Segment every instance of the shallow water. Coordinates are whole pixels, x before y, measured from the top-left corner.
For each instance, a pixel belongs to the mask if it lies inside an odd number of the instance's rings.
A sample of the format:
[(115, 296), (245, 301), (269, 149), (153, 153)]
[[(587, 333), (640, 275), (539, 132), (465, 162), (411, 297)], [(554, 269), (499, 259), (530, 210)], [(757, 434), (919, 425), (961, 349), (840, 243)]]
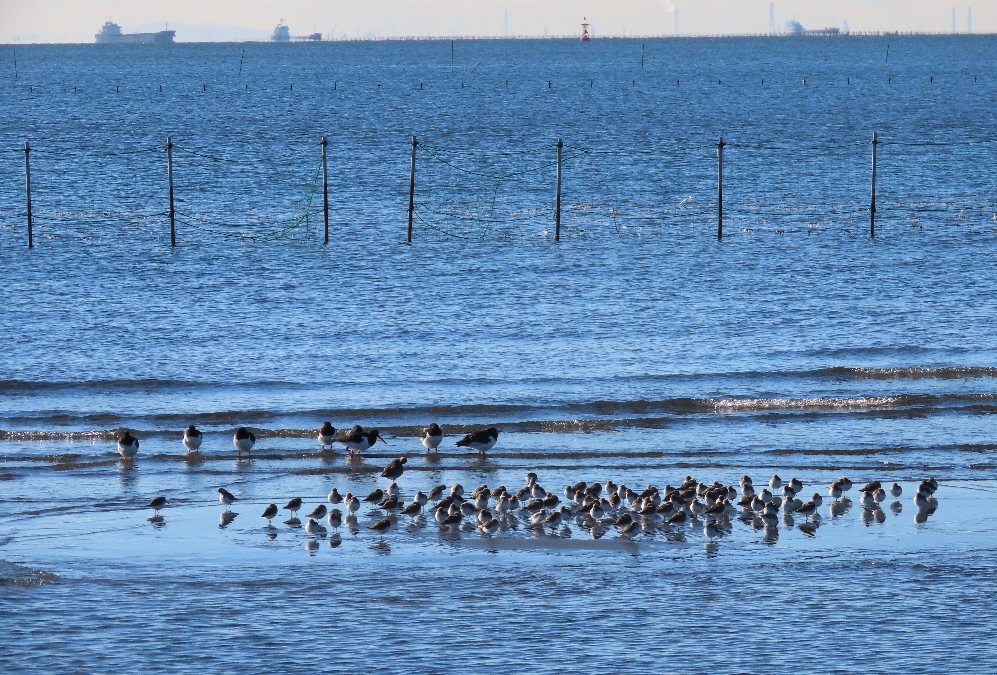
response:
[[(213, 669), (447, 671), (459, 668), (537, 671), (783, 672), (809, 664), (819, 672), (980, 672), (993, 660), (995, 436), (992, 242), (995, 236), (992, 36), (893, 37), (832, 40), (645, 40), (646, 68), (640, 70), (640, 40), (458, 41), (453, 72), (448, 43), (428, 41), (247, 46), (240, 76), (241, 45), (177, 45), (170, 51), (61, 45), (18, 48), (19, 80), (0, 83), (0, 337), (0, 602), (8, 644), (0, 662), (10, 672), (176, 670), (162, 653)], [(279, 520), (272, 540), (259, 513), (298, 494), (314, 505), (334, 486), (365, 496), (390, 457), (410, 455), (404, 491), (451, 483), (519, 486), (530, 469), (558, 495), (567, 482), (613, 479), (632, 486), (796, 474), (815, 492), (839, 475), (904, 483), (902, 510), (828, 512), (811, 538), (793, 521), (767, 533), (737, 519), (713, 547), (696, 526), (621, 541), (611, 527), (598, 539), (577, 524), (555, 537), (518, 526), (489, 539), (476, 531), (441, 534), (434, 520), (410, 529), (406, 517), (382, 540), (364, 526), (306, 549), (309, 537)], [(326, 418), (339, 428), (377, 426), (389, 440), (360, 461), (318, 451), (313, 431)], [(485, 461), (452, 448), (458, 434), (494, 423), (503, 433)], [(553, 243), (553, 140), (565, 140), (562, 240)], [(163, 142), (173, 137), (179, 246), (170, 250)], [(329, 136), (331, 242), (323, 247), (318, 138)], [(22, 142), (31, 141), (35, 249), (25, 250)], [(418, 136), (415, 242), (404, 246), (411, 133)], [(880, 133), (876, 239), (868, 238), (869, 137)], [(716, 242), (715, 154), (718, 135), (725, 136), (725, 237)], [(911, 490), (929, 474), (939, 479), (939, 508), (917, 523)], [(419, 458), (418, 430), (435, 419), (448, 433), (440, 458)], [(259, 435), (252, 461), (232, 458), (231, 433), (245, 424)], [(142, 439), (134, 467), (119, 463), (113, 439), (122, 427)], [(191, 422), (206, 432), (201, 457), (185, 457), (179, 434)], [(237, 519), (220, 529), (219, 484), (238, 494)], [(157, 493), (171, 498), (162, 523), (150, 523), (145, 505)]]

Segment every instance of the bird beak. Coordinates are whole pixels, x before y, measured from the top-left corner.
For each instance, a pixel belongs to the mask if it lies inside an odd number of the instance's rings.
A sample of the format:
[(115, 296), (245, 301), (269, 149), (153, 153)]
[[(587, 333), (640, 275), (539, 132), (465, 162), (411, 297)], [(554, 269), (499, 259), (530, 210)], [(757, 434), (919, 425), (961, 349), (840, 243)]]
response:
[(387, 443), (383, 437), (378, 434), (378, 439), (382, 441), (383, 443), (387, 444)]

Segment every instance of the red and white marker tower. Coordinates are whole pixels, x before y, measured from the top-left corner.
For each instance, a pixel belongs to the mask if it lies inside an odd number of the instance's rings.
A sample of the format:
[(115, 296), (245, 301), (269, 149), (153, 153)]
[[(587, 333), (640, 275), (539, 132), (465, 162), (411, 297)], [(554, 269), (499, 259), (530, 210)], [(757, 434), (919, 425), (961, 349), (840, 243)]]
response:
[(582, 34), (580, 40), (583, 41), (590, 41), (591, 39), (588, 28), (590, 24), (586, 22), (587, 18), (583, 16), (583, 23), (581, 24), (582, 28)]

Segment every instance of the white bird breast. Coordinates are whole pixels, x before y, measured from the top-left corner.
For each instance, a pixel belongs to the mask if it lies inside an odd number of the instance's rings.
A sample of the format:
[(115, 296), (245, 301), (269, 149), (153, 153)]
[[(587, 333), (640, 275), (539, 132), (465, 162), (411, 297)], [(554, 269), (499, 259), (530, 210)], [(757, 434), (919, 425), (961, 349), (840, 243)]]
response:
[(433, 450), (437, 448), (441, 444), (443, 437), (442, 435), (436, 436), (427, 435), (426, 437), (422, 439), (422, 444), (428, 449)]
[(184, 436), (183, 443), (187, 450), (192, 452), (198, 450), (202, 443), (202, 436)]
[(234, 439), (234, 444), (237, 449), (241, 451), (248, 451), (253, 447), (254, 443), (252, 440), (247, 438), (248, 439)]

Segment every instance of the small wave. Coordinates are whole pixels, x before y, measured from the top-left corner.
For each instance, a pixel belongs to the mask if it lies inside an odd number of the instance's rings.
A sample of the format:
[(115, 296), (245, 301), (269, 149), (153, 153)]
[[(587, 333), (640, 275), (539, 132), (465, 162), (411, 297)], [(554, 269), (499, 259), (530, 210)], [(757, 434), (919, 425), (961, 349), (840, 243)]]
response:
[(814, 375), (840, 378), (882, 380), (956, 379), (997, 377), (997, 368), (991, 367), (959, 366), (949, 367), (909, 367), (887, 368), (833, 367), (813, 371)]
[[(5, 584), (26, 585), (39, 585), (49, 583), (55, 583), (58, 579), (58, 575), (51, 573), (16, 564), (0, 559), (0, 586)], [(0, 547), (7, 542), (5, 541), (0, 541)]]
[[(357, 421), (368, 427), (373, 419), (382, 431), (398, 436), (418, 436), (424, 424), (434, 420), (444, 424), (450, 433), (463, 433), (479, 427), (482, 419), (499, 424), (506, 430), (528, 433), (548, 432), (561, 433), (604, 431), (623, 427), (660, 428), (692, 415), (722, 414), (783, 413), (790, 415), (850, 412), (915, 411), (920, 414), (958, 410), (987, 415), (996, 411), (997, 393), (978, 394), (901, 394), (889, 396), (786, 398), (674, 398), (658, 400), (598, 400), (585, 403), (538, 406), (496, 404), (355, 409), (321, 409), (291, 412), (258, 410), (128, 417), (107, 413), (74, 416), (62, 413), (12, 420), (30, 424), (60, 427), (67, 430), (0, 430), (0, 441), (113, 440), (126, 430), (143, 437), (179, 438), (187, 424), (194, 424), (209, 432), (233, 432), (237, 426), (245, 426), (262, 438), (309, 438), (315, 435), (315, 428), (281, 427), (279, 421), (306, 418), (333, 421), (335, 426), (348, 426)], [(108, 424), (98, 429), (78, 428)]]
[[(690, 373), (644, 373), (637, 375), (626, 374), (609, 377), (580, 378), (591, 382), (614, 381), (710, 381), (772, 379), (855, 379), (890, 380), (953, 379), (997, 377), (997, 367), (981, 366), (956, 366), (865, 367), (832, 366), (806, 370), (738, 371)], [(0, 380), (0, 396), (67, 391), (133, 392), (138, 391), (154, 392), (178, 390), (246, 389), (271, 388), (313, 389), (313, 383), (274, 380), (214, 381), (145, 378), (133, 379), (115, 379), (51, 381), (35, 381), (19, 379)], [(481, 378), (476, 380), (465, 378), (433, 379), (434, 384), (482, 384), (509, 383), (507, 378)], [(521, 384), (552, 384), (578, 381), (579, 378), (561, 377), (541, 377), (516, 380)]]

